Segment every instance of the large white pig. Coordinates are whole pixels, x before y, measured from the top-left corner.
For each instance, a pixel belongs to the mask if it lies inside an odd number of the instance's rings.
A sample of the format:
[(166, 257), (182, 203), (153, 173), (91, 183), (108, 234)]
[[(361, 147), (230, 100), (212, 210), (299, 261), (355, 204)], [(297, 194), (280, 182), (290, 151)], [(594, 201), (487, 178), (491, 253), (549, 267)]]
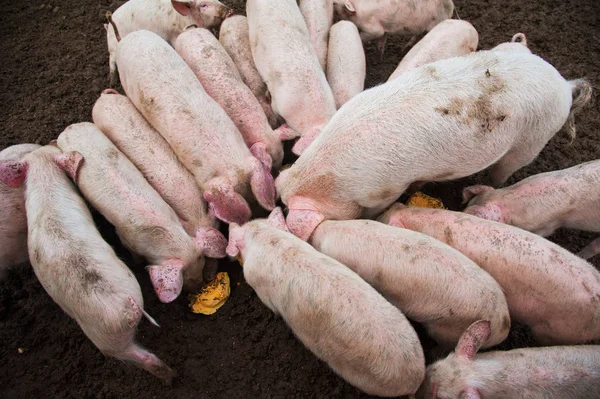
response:
[(228, 222), (243, 223), (250, 219), (251, 211), (247, 201), (255, 198), (261, 206), (269, 210), (274, 208), (275, 190), (272, 176), (269, 169), (252, 155), (238, 129), (225, 112), (206, 92), (190, 68), (171, 46), (152, 32), (141, 30), (127, 36), (118, 44), (117, 57), (121, 82), (126, 94), (148, 121), (168, 142), (181, 162), (193, 175), (211, 209), (218, 219)]
[(334, 98), (311, 42), (308, 30), (295, 0), (282, 0), (275, 2), (268, 0), (249, 0), (246, 4), (250, 40), (254, 62), (261, 76), (267, 85), (272, 99), (271, 104), (274, 112), (281, 116), (292, 130), (301, 136), (292, 149), (295, 154), (300, 154), (306, 149), (335, 113), (336, 109)]
[(156, 292), (161, 301), (167, 303), (172, 301), (180, 294), (185, 280), (188, 288), (196, 288), (200, 282), (206, 256), (217, 258), (225, 256), (226, 240), (218, 230), (208, 227), (199, 228), (194, 238), (190, 237), (183, 228), (175, 212), (146, 181), (141, 173), (125, 155), (115, 147), (93, 123), (79, 123), (67, 127), (59, 136), (57, 142), (59, 148), (65, 152), (75, 151), (83, 157), (83, 163), (76, 165), (65, 163), (60, 166), (78, 177), (75, 181), (80, 190), (93, 207), (99, 211), (115, 228), (123, 244), (133, 253), (143, 256), (152, 266), (147, 267)]
[(414, 182), (451, 180), (470, 175), (491, 166), (491, 179), (494, 186), (504, 183), (512, 173), (534, 160), (550, 138), (566, 124), (570, 135), (574, 135), (573, 114), (591, 98), (591, 85), (583, 80), (566, 81), (553, 66), (535, 55), (513, 52), (482, 51), (439, 61), (410, 70), (395, 80), (368, 90), (356, 96), (341, 108), (314, 142), (292, 167), (281, 173), (276, 183), (279, 194), (289, 209), (287, 223), (293, 233), (306, 240), (321, 220), (328, 219), (354, 219), (361, 215), (368, 217), (376, 215), (392, 203)]
[[(470, 202), (464, 212), (489, 220), (509, 224), (546, 237), (560, 227), (596, 232), (600, 232), (600, 160), (595, 160), (561, 170), (543, 173), (529, 177), (510, 187), (495, 190), (493, 187), (481, 185), (468, 187), (463, 190), (463, 202)], [(600, 252), (600, 238), (598, 238), (581, 251), (580, 255), (587, 259)]]
[(71, 317), (76, 321), (90, 340), (106, 355), (130, 362), (169, 383), (175, 373), (155, 355), (137, 345), (134, 340), (136, 328), (145, 312), (143, 299), (139, 284), (131, 272), (102, 238), (95, 226), (91, 215), (84, 201), (77, 193), (73, 185), (55, 163), (71, 163), (71, 173), (75, 173), (82, 157), (77, 154), (64, 154), (55, 146), (46, 146), (28, 154), (22, 161), (0, 162), (0, 180), (19, 186), (26, 179), (25, 202), (28, 218), (28, 243), (30, 260), (37, 278), (53, 300)]
[(172, 44), (180, 33), (191, 23), (201, 27), (212, 28), (218, 27), (223, 20), (232, 11), (217, 0), (128, 0), (112, 14), (108, 13), (109, 21), (113, 20), (111, 24), (104, 24), (107, 35), (107, 42), (109, 54), (110, 78), (110, 84), (115, 85), (117, 76), (116, 71), (117, 66), (116, 53), (118, 41), (131, 32), (143, 29), (154, 32), (165, 40)]
[(431, 62), (449, 58), (468, 54), (475, 51), (478, 45), (478, 32), (468, 21), (448, 19), (441, 22), (432, 29), (404, 56), (396, 69), (389, 78), (388, 81), (395, 79), (405, 72), (409, 70)]
[(333, 4), (332, 0), (299, 0), (298, 5), (301, 13), (305, 21), (310, 37), (314, 49), (322, 69), (326, 71), (328, 52), (328, 39), (333, 21)]
[(496, 399), (515, 398), (548, 399), (600, 399), (600, 345), (562, 346), (540, 348), (526, 348), (477, 354), (478, 350), (484, 345), (490, 334), (489, 321), (481, 320), (469, 327), (461, 338), (454, 352), (446, 358), (428, 366), (426, 378), (416, 396), (421, 399), (441, 398), (448, 399)]
[(355, 273), (337, 261), (320, 253), (309, 245), (284, 230), (285, 222), (280, 208), (276, 208), (267, 219), (254, 220), (242, 226), (230, 224), (228, 255), (239, 258), (243, 266), (245, 279), (266, 306), (284, 319), (301, 342), (345, 380), (367, 393), (380, 396), (397, 396), (414, 393), (424, 378), (424, 355), (416, 333), (402, 313), (387, 301)]
[(206, 29), (188, 29), (178, 37), (174, 46), (176, 50), (190, 67), (206, 91), (225, 111), (239, 130), (251, 152), (256, 158), (262, 161), (269, 170), (273, 167), (276, 171), (281, 167), (283, 156), (283, 148), (280, 135), (271, 128), (262, 108), (251, 91), (243, 82), (232, 59), (214, 35)]
[(339, 261), (354, 271), (383, 295), (409, 318), (423, 325), (431, 337), (445, 347), (454, 347), (465, 329), (474, 322), (483, 318), (491, 320), (493, 333), (486, 347), (497, 345), (507, 337), (511, 325), (507, 304), (502, 289), (490, 275), (460, 252), (426, 235), (368, 220), (352, 220), (348, 221), (325, 221), (318, 226), (309, 242), (318, 251)]
[(577, 344), (600, 338), (600, 273), (590, 264), (559, 246), (537, 235), (512, 226), (482, 219), (465, 213), (436, 209), (417, 208), (396, 204), (379, 219), (384, 223), (420, 232), (442, 241), (463, 253), (494, 277), (504, 290), (512, 320), (529, 326), (535, 338), (543, 344)]

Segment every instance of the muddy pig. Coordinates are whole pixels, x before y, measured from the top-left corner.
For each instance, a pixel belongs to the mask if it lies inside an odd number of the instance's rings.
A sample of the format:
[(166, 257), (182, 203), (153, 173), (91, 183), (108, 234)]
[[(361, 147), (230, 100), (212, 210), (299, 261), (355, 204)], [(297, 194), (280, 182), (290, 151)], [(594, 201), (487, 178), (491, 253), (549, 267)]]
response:
[(527, 45), (527, 40), (525, 34), (521, 33), (516, 33), (512, 38), (510, 42), (502, 43), (491, 49), (493, 51), (505, 51), (518, 52), (531, 53), (531, 51)]
[(403, 58), (396, 69), (388, 79), (390, 81), (398, 77), (403, 73), (409, 70), (431, 62), (449, 58), (468, 54), (476, 50), (478, 45), (478, 33), (474, 27), (468, 21), (447, 19), (441, 22), (437, 25), (418, 42)]
[(171, 44), (173, 44), (178, 35), (191, 23), (201, 27), (212, 28), (218, 27), (223, 20), (232, 11), (217, 0), (130, 0), (117, 9), (114, 14), (106, 13), (110, 23), (104, 24), (107, 35), (107, 40), (109, 55), (110, 77), (110, 86), (116, 84), (117, 75), (116, 70), (117, 66), (116, 59), (117, 43), (121, 38), (134, 31), (145, 29), (155, 33)]
[(364, 50), (356, 26), (352, 23), (348, 21), (339, 21), (330, 30), (328, 55), (327, 62), (327, 78), (333, 93), (337, 108), (339, 108), (357, 94), (361, 93), (364, 89), (364, 85), (366, 74), (366, 62)]
[[(3, 274), (3, 270), (7, 267), (28, 261), (27, 238), (27, 221), (25, 207), (24, 189), (19, 187), (12, 187), (12, 183), (11, 187), (0, 183), (0, 278)], [(21, 161), (24, 156), (40, 147), (39, 145), (33, 144), (20, 144), (6, 148), (0, 152), (0, 162), (17, 161)]]
[(486, 318), (492, 321), (493, 337), (487, 342), (488, 346), (497, 345), (507, 337), (511, 323), (506, 300), (501, 288), (493, 278), (468, 258), (453, 248), (423, 234), (382, 224), (378, 222), (365, 220), (325, 221), (319, 225), (309, 241), (318, 251), (339, 261), (354, 271), (396, 306), (409, 318), (423, 325), (431, 337), (444, 347), (453, 348), (466, 328), (475, 321)]
[(493, 399), (516, 398), (547, 399), (600, 399), (600, 346), (594, 345), (515, 349), (508, 351), (498, 351), (476, 354), (490, 336), (490, 326), (488, 321), (482, 320), (475, 323), (466, 330), (459, 342), (454, 353), (428, 367), (425, 381), (417, 394), (417, 398), (470, 399)]
[[(595, 160), (566, 169), (538, 174), (527, 178), (512, 186), (496, 190), (489, 186), (478, 185), (465, 188), (463, 192), (463, 202), (469, 201), (469, 205), (464, 212), (486, 219), (508, 224), (527, 230), (545, 237), (550, 235), (559, 227), (596, 232), (600, 232), (600, 160)], [(600, 252), (600, 239), (599, 237), (582, 250), (579, 255), (587, 259)]]
[(261, 76), (267, 85), (272, 99), (271, 104), (274, 112), (281, 116), (294, 133), (290, 133), (286, 138), (293, 138), (296, 134), (301, 136), (291, 151), (298, 155), (305, 150), (328, 122), (336, 111), (335, 100), (311, 43), (308, 30), (295, 0), (282, 0), (275, 2), (268, 0), (249, 0), (246, 4), (250, 40), (254, 62)]
[(76, 181), (77, 165), (82, 161), (78, 153), (63, 153), (55, 146), (46, 146), (28, 154), (23, 160), (0, 163), (0, 180), (11, 182), (13, 186), (19, 186), (26, 178), (25, 202), (28, 218), (28, 241), (30, 261), (37, 278), (53, 300), (71, 317), (77, 322), (87, 336), (102, 353), (132, 363), (169, 383), (175, 373), (156, 356), (137, 345), (134, 340), (136, 328), (143, 314), (156, 324), (143, 310), (144, 302), (139, 284), (131, 272), (102, 238), (95, 226), (91, 215), (83, 199), (77, 194), (73, 185), (55, 163), (73, 165), (69, 170)]
[(222, 221), (243, 223), (250, 219), (251, 212), (248, 202), (255, 198), (262, 207), (269, 210), (275, 207), (275, 190), (272, 176), (267, 167), (252, 155), (238, 129), (225, 112), (206, 92), (191, 69), (172, 47), (152, 32), (142, 30), (130, 34), (119, 43), (117, 57), (121, 82), (127, 95), (152, 126), (166, 139), (182, 163), (193, 175), (213, 213)]
[(463, 213), (444, 210), (407, 207), (401, 204), (396, 204), (379, 219), (384, 223), (420, 232), (442, 241), (463, 253), (494, 277), (504, 291), (512, 320), (529, 326), (535, 338), (543, 344), (578, 344), (600, 338), (600, 286), (600, 273), (590, 264), (559, 246), (537, 235), (512, 226), (482, 219)]
[(283, 149), (280, 134), (273, 130), (270, 126), (262, 108), (251, 91), (243, 82), (233, 61), (221, 44), (209, 30), (200, 28), (187, 30), (180, 35), (176, 41), (175, 46), (176, 50), (193, 71), (206, 91), (225, 111), (238, 128), (252, 154), (264, 164), (266, 168), (278, 170), (281, 166), (283, 158)]
[(94, 208), (98, 210), (116, 229), (118, 235), (125, 247), (135, 254), (143, 256), (151, 265), (147, 269), (158, 297), (164, 303), (172, 302), (180, 293), (185, 279), (187, 287), (194, 290), (201, 281), (191, 280), (191, 276), (201, 276), (205, 261), (204, 256), (219, 258), (225, 257), (226, 240), (218, 230), (208, 227), (199, 228), (194, 238), (190, 237), (183, 228), (175, 212), (146, 181), (141, 173), (126, 156), (117, 149), (93, 123), (80, 123), (69, 126), (59, 135), (57, 145), (65, 152), (75, 151), (83, 157), (84, 162), (78, 166), (66, 163), (60, 165), (72, 175), (77, 175), (76, 183), (82, 193)]
[(366, 393), (381, 396), (397, 396), (414, 393), (422, 381), (424, 374), (424, 355), (418, 338), (413, 328), (401, 312), (387, 301), (355, 273), (337, 261), (320, 253), (309, 245), (284, 230), (285, 222), (280, 208), (276, 208), (267, 219), (258, 219), (241, 226), (230, 224), (228, 255), (238, 258), (243, 265), (245, 279), (266, 306), (284, 319), (300, 341), (344, 379)]
[(278, 127), (278, 120), (277, 116), (273, 111), (270, 103), (271, 99), (266, 85), (255, 66), (252, 54), (249, 36), (247, 18), (240, 15), (235, 15), (228, 18), (222, 23), (219, 35), (219, 41), (226, 50), (234, 62), (243, 81), (247, 85), (259, 102), (272, 128)]
[(310, 37), (314, 49), (322, 69), (326, 71), (328, 52), (328, 39), (333, 21), (333, 2), (330, 0), (299, 0), (298, 5), (301, 13), (305, 21)]
[(291, 167), (280, 174), (276, 183), (283, 202), (289, 209), (287, 223), (293, 233), (304, 239), (308, 238), (318, 223), (325, 219), (354, 219), (360, 216), (371, 217), (378, 214), (397, 199), (410, 184), (421, 181), (440, 181), (456, 179), (476, 173), (492, 165), (491, 178), (493, 185), (503, 184), (512, 173), (534, 160), (546, 143), (566, 123), (570, 134), (574, 136), (573, 115), (591, 98), (591, 85), (584, 80), (567, 81), (548, 63), (535, 55), (510, 52), (479, 51), (468, 55), (434, 62), (411, 70), (392, 81), (365, 91), (352, 99), (341, 108), (313, 143)]

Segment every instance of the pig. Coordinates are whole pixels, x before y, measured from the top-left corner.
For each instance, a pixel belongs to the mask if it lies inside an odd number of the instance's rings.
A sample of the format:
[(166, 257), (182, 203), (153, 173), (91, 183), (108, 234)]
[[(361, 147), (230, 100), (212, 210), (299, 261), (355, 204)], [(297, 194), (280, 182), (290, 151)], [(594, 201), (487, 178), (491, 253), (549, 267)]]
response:
[(553, 243), (537, 235), (512, 226), (482, 219), (465, 213), (445, 210), (408, 207), (396, 203), (379, 220), (384, 223), (426, 234), (459, 250), (495, 278), (504, 291), (512, 320), (530, 327), (535, 339), (545, 345), (562, 345), (583, 343), (600, 338), (600, 274), (591, 264)]
[(261, 301), (271, 310), (282, 317), (301, 342), (319, 358), (324, 361), (339, 375), (351, 384), (369, 394), (381, 396), (398, 396), (415, 393), (424, 377), (424, 355), (416, 333), (404, 315), (386, 300), (355, 273), (337, 261), (320, 253), (309, 245), (285, 231), (285, 221), (280, 208), (276, 208), (267, 219), (256, 219), (242, 226), (230, 224), (227, 255), (240, 259), (246, 281), (256, 292)]
[(221, 44), (226, 50), (234, 62), (243, 81), (252, 92), (259, 102), (272, 128), (278, 127), (278, 116), (272, 111), (270, 95), (266, 85), (255, 66), (252, 54), (249, 36), (247, 18), (241, 15), (235, 15), (225, 19), (221, 25), (219, 36), (219, 40)]
[(440, 60), (463, 55), (476, 51), (478, 44), (478, 32), (468, 21), (447, 19), (438, 24), (417, 43), (403, 58), (396, 69), (389, 78), (388, 81), (393, 80), (405, 72), (409, 70), (434, 61)]
[(292, 138), (296, 135), (302, 136), (295, 144), (292, 150), (296, 155), (301, 154), (310, 144), (335, 113), (336, 109), (334, 98), (311, 42), (308, 30), (295, 0), (282, 0), (275, 2), (268, 0), (249, 0), (246, 4), (250, 40), (253, 58), (258, 71), (268, 87), (272, 99), (271, 104), (274, 112), (281, 116), (289, 127), (295, 134), (289, 133), (287, 138)]
[(192, 24), (202, 27), (215, 28), (233, 11), (217, 0), (129, 0), (112, 13), (107, 14), (111, 27), (108, 23), (104, 24), (107, 35), (107, 42), (109, 54), (110, 80), (110, 85), (115, 86), (117, 77), (117, 69), (116, 54), (118, 41), (129, 33), (143, 29), (152, 31), (167, 41), (172, 44), (185, 27)]
[[(27, 221), (25, 209), (24, 189), (0, 184), (0, 243), (0, 278), (5, 268), (28, 261), (27, 238)], [(18, 162), (29, 153), (41, 147), (36, 144), (19, 144), (6, 148), (0, 152), (0, 162)]]
[(507, 304), (502, 289), (491, 276), (468, 258), (456, 250), (426, 235), (368, 220), (351, 220), (347, 221), (325, 221), (318, 226), (309, 242), (318, 251), (339, 261), (354, 271), (377, 290), (409, 318), (423, 325), (431, 337), (446, 348), (453, 348), (466, 328), (475, 321), (485, 318), (491, 320), (493, 335), (487, 343), (487, 347), (501, 343), (508, 335), (511, 323)]
[(266, 168), (278, 170), (281, 166), (283, 158), (283, 148), (280, 135), (271, 128), (262, 108), (251, 91), (243, 82), (233, 61), (219, 42), (210, 31), (201, 28), (187, 30), (179, 36), (175, 44), (175, 49), (190, 67), (206, 91), (226, 112), (239, 130), (251, 152), (257, 159), (264, 160)]
[(534, 160), (550, 138), (566, 124), (569, 134), (574, 135), (573, 115), (591, 98), (591, 85), (583, 79), (567, 81), (547, 62), (535, 55), (512, 52), (479, 51), (468, 55), (438, 61), (410, 70), (391, 82), (367, 90), (353, 98), (341, 108), (311, 146), (292, 166), (279, 175), (276, 186), (284, 204), (289, 208), (287, 223), (293, 233), (306, 240), (323, 219), (342, 220), (376, 216), (395, 201), (412, 183), (423, 181), (441, 181), (455, 179), (470, 175), (493, 165), (490, 172), (493, 186), (503, 184), (512, 173)]
[(148, 182), (160, 195), (169, 206), (174, 210), (187, 233), (194, 236), (199, 228), (206, 227), (218, 228), (218, 221), (207, 210), (207, 206), (193, 176), (180, 162), (169, 145), (159, 133), (152, 128), (127, 97), (120, 94), (112, 89), (105, 89), (97, 100), (92, 111), (93, 122), (140, 171)]
[(176, 373), (155, 355), (136, 344), (134, 336), (142, 315), (146, 315), (150, 321), (156, 324), (143, 310), (144, 304), (140, 286), (132, 273), (102, 238), (95, 226), (91, 215), (84, 201), (77, 193), (73, 185), (57, 164), (68, 162), (74, 166), (70, 171), (76, 180), (77, 164), (81, 162), (81, 155), (74, 153), (63, 153), (56, 147), (49, 145), (31, 152), (20, 161), (1, 161), (0, 166), (0, 179), (16, 187), (22, 185), (25, 180), (25, 204), (27, 215), (29, 257), (35, 274), (50, 297), (71, 317), (77, 322), (85, 334), (101, 352), (108, 356), (130, 362), (169, 383)]
[(366, 62), (364, 50), (359, 35), (358, 30), (354, 24), (348, 21), (340, 21), (333, 25), (330, 31), (327, 64), (327, 78), (333, 93), (336, 105), (338, 109), (353, 97), (363, 91), (366, 74)]
[(594, 345), (515, 349), (508, 351), (498, 351), (476, 354), (490, 335), (490, 323), (486, 320), (480, 320), (469, 327), (462, 336), (455, 351), (446, 358), (427, 367), (426, 379), (417, 394), (417, 398), (472, 399), (493, 399), (516, 398), (547, 399), (600, 399), (600, 346)]
[(183, 228), (175, 212), (146, 181), (141, 173), (133, 164), (94, 124), (85, 122), (68, 126), (58, 137), (57, 145), (64, 152), (75, 152), (83, 158), (83, 163), (76, 164), (65, 162), (60, 164), (63, 169), (76, 177), (75, 182), (90, 204), (96, 209), (114, 226), (121, 241), (132, 253), (142, 256), (152, 264), (147, 269), (158, 298), (164, 303), (172, 302), (180, 294), (185, 280), (188, 289), (196, 289), (200, 282), (205, 261), (204, 256), (222, 259), (225, 255), (226, 240), (218, 230), (208, 227), (199, 228), (194, 238), (190, 237)]
[(298, 7), (305, 21), (310, 37), (314, 49), (322, 69), (325, 71), (327, 67), (328, 47), (329, 36), (333, 21), (333, 2), (330, 0), (299, 0)]
[(145, 30), (140, 30), (129, 35), (120, 42), (117, 51), (117, 61), (122, 85), (128, 97), (150, 124), (166, 139), (181, 162), (193, 175), (212, 213), (219, 219), (227, 223), (233, 222), (244, 223), (250, 218), (251, 211), (247, 201), (255, 198), (262, 207), (268, 210), (273, 209), (275, 204), (275, 191), (273, 179), (266, 161), (256, 159), (247, 147), (238, 129), (222, 108), (208, 95), (194, 73), (176, 51), (157, 35)]
[(531, 53), (531, 51), (527, 45), (527, 40), (525, 34), (521, 33), (517, 33), (512, 37), (511, 41), (506, 43), (502, 43), (491, 49), (493, 51), (507, 51), (516, 52)]
[[(561, 170), (543, 173), (529, 177), (512, 186), (496, 190), (490, 186), (480, 185), (468, 187), (463, 190), (463, 203), (469, 202), (464, 212), (485, 219), (512, 225), (545, 237), (550, 235), (560, 227), (595, 232), (600, 232), (600, 160), (595, 160)], [(580, 255), (586, 259), (600, 253), (600, 239), (599, 237), (581, 251)]]

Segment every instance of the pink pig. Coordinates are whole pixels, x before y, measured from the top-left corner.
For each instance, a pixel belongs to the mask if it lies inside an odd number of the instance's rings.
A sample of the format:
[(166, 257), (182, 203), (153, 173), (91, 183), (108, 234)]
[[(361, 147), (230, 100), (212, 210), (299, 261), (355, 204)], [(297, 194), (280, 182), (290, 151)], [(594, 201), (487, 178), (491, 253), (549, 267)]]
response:
[(91, 215), (84, 201), (77, 193), (73, 185), (55, 163), (72, 165), (70, 171), (75, 179), (81, 156), (75, 153), (63, 153), (55, 146), (46, 146), (28, 154), (22, 161), (0, 161), (0, 179), (14, 187), (22, 184), (26, 176), (25, 202), (28, 218), (28, 241), (30, 261), (37, 278), (50, 296), (65, 312), (77, 322), (85, 334), (103, 354), (132, 363), (169, 383), (176, 373), (153, 354), (137, 345), (134, 340), (136, 329), (143, 315), (156, 324), (143, 310), (144, 303), (141, 290), (135, 277), (104, 240), (96, 229)]
[(486, 343), (490, 333), (489, 321), (481, 320), (470, 326), (462, 336), (454, 353), (428, 367), (426, 378), (416, 396), (425, 399), (493, 399), (518, 398), (545, 399), (600, 399), (600, 346), (561, 346), (541, 348), (526, 348), (477, 354), (478, 350)]
[(206, 92), (190, 68), (171, 46), (152, 32), (142, 30), (130, 34), (119, 43), (117, 57), (121, 81), (127, 95), (152, 126), (166, 139), (181, 162), (193, 175), (213, 213), (222, 221), (243, 223), (250, 219), (251, 212), (247, 201), (255, 198), (264, 209), (273, 209), (275, 201), (275, 189), (269, 167), (255, 158), (247, 147), (240, 132), (225, 112)]
[(272, 130), (262, 108), (251, 91), (243, 82), (232, 59), (212, 33), (205, 29), (189, 29), (180, 35), (175, 44), (176, 50), (193, 71), (206, 91), (226, 112), (239, 130), (251, 152), (255, 157), (263, 162), (266, 168), (279, 170), (283, 159), (283, 149), (280, 134)]
[(468, 214), (444, 210), (407, 207), (401, 204), (396, 204), (379, 219), (384, 223), (420, 232), (442, 241), (460, 251), (489, 273), (503, 287), (513, 321), (528, 325), (539, 342), (546, 344), (577, 344), (600, 338), (600, 283), (600, 274), (591, 264), (544, 238), (512, 226), (485, 220)]
[(328, 39), (333, 21), (333, 2), (330, 0), (299, 0), (298, 5), (300, 11), (305, 21), (310, 37), (314, 49), (322, 69), (326, 71), (328, 52)]
[(77, 176), (75, 181), (84, 196), (115, 228), (123, 244), (134, 253), (144, 257), (154, 266), (149, 266), (148, 270), (157, 295), (161, 301), (167, 303), (173, 301), (181, 292), (185, 278), (188, 288), (196, 288), (204, 266), (204, 256), (219, 258), (225, 257), (226, 240), (219, 231), (209, 227), (201, 227), (194, 238), (190, 237), (183, 228), (175, 212), (146, 181), (141, 173), (124, 154), (116, 148), (93, 123), (78, 123), (70, 126), (59, 135), (57, 144), (65, 152), (76, 151), (85, 160), (81, 166), (66, 162), (60, 165), (73, 176)]
[(344, 379), (366, 393), (381, 396), (398, 396), (415, 393), (424, 377), (424, 355), (416, 333), (404, 315), (387, 301), (355, 273), (337, 261), (320, 253), (309, 245), (282, 229), (286, 229), (281, 208), (276, 208), (267, 219), (256, 219), (242, 226), (230, 224), (228, 255), (241, 258), (245, 279), (266, 306), (282, 317), (300, 341)]
[[(479, 185), (465, 188), (463, 192), (464, 202), (470, 201), (464, 212), (489, 220), (509, 224), (546, 237), (552, 234), (557, 228), (562, 227), (587, 231), (600, 232), (600, 160), (595, 160), (561, 170), (543, 173), (529, 177), (512, 186), (496, 190), (492, 187)], [(600, 252), (600, 237), (581, 250), (580, 256), (587, 259)]]

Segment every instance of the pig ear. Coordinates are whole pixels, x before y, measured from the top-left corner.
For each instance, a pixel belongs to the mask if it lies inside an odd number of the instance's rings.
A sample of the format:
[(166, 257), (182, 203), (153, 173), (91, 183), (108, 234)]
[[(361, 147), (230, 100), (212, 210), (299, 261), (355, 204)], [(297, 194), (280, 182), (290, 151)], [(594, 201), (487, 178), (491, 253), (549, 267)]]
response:
[(481, 399), (481, 397), (477, 389), (472, 387), (468, 387), (468, 388), (460, 393), (459, 398), (460, 399)]
[(486, 320), (479, 320), (470, 325), (460, 338), (455, 351), (457, 356), (471, 360), (473, 359), (480, 348), (489, 339), (491, 332), (490, 322)]
[(77, 182), (78, 172), (84, 160), (82, 156), (79, 152), (74, 151), (58, 154), (52, 155), (52, 158), (55, 163), (69, 175), (74, 182)]
[(21, 161), (0, 161), (0, 181), (12, 188), (16, 188), (20, 187), (23, 183), (27, 174), (28, 166), (27, 162)]
[[(204, 199), (208, 202), (211, 212), (219, 219), (227, 223), (234, 222), (240, 224), (246, 223), (252, 215), (248, 204), (242, 196), (236, 192), (230, 184), (214, 180), (216, 181), (207, 183), (210, 188), (203, 194)], [(262, 165), (258, 167), (263, 171)]]
[(275, 129), (275, 131), (278, 135), (282, 141), (290, 140), (300, 136), (300, 133), (292, 129), (286, 124), (284, 122), (279, 128)]
[(287, 225), (291, 233), (292, 233), (304, 241), (308, 241), (308, 240), (314, 231), (324, 219), (324, 215), (317, 211), (311, 210), (304, 210), (290, 209), (287, 218)]
[(346, 9), (349, 13), (354, 14), (356, 13), (355, 9), (351, 1), (349, 0), (344, 0), (344, 5)]
[(269, 225), (284, 231), (289, 232), (282, 209), (280, 207), (276, 207), (270, 214), (267, 220)]
[(395, 215), (395, 212), (409, 207), (401, 203), (394, 203), (391, 207), (384, 212), (377, 220), (378, 222), (386, 224), (392, 226), (396, 227), (405, 228), (405, 227), (399, 218)]
[(202, 254), (207, 257), (214, 258), (224, 258), (226, 255), (227, 240), (220, 231), (209, 227), (202, 227), (197, 230), (194, 241), (197, 248), (202, 251)]
[(250, 147), (250, 151), (255, 158), (258, 159), (267, 171), (270, 171), (272, 167), (272, 159), (270, 155), (267, 151), (265, 144), (261, 142), (257, 142)]
[(172, 0), (171, 2), (174, 9), (180, 14), (184, 16), (190, 15), (192, 6), (193, 6), (194, 0)]
[(156, 293), (160, 301), (164, 303), (169, 303), (176, 299), (180, 295), (183, 285), (183, 273), (182, 273), (184, 266), (183, 261), (179, 259), (174, 259), (168, 261), (161, 265), (156, 265), (148, 266), (147, 269)]
[(502, 211), (498, 205), (494, 203), (489, 203), (484, 206), (475, 205), (465, 208), (464, 212), (483, 219), (496, 222), (503, 222)]
[(275, 207), (276, 195), (274, 180), (269, 170), (265, 169), (261, 163), (255, 161), (250, 178), (251, 189), (258, 202), (264, 209), (271, 210)]
[(466, 187), (463, 191), (462, 195), (463, 199), (463, 204), (466, 204), (469, 200), (475, 196), (494, 190), (494, 188), (490, 186), (480, 185), (476, 185), (474, 186)]
[(321, 127), (316, 127), (311, 130), (302, 136), (300, 138), (294, 145), (292, 148), (292, 152), (296, 155), (300, 156), (310, 145), (314, 141), (321, 131)]

